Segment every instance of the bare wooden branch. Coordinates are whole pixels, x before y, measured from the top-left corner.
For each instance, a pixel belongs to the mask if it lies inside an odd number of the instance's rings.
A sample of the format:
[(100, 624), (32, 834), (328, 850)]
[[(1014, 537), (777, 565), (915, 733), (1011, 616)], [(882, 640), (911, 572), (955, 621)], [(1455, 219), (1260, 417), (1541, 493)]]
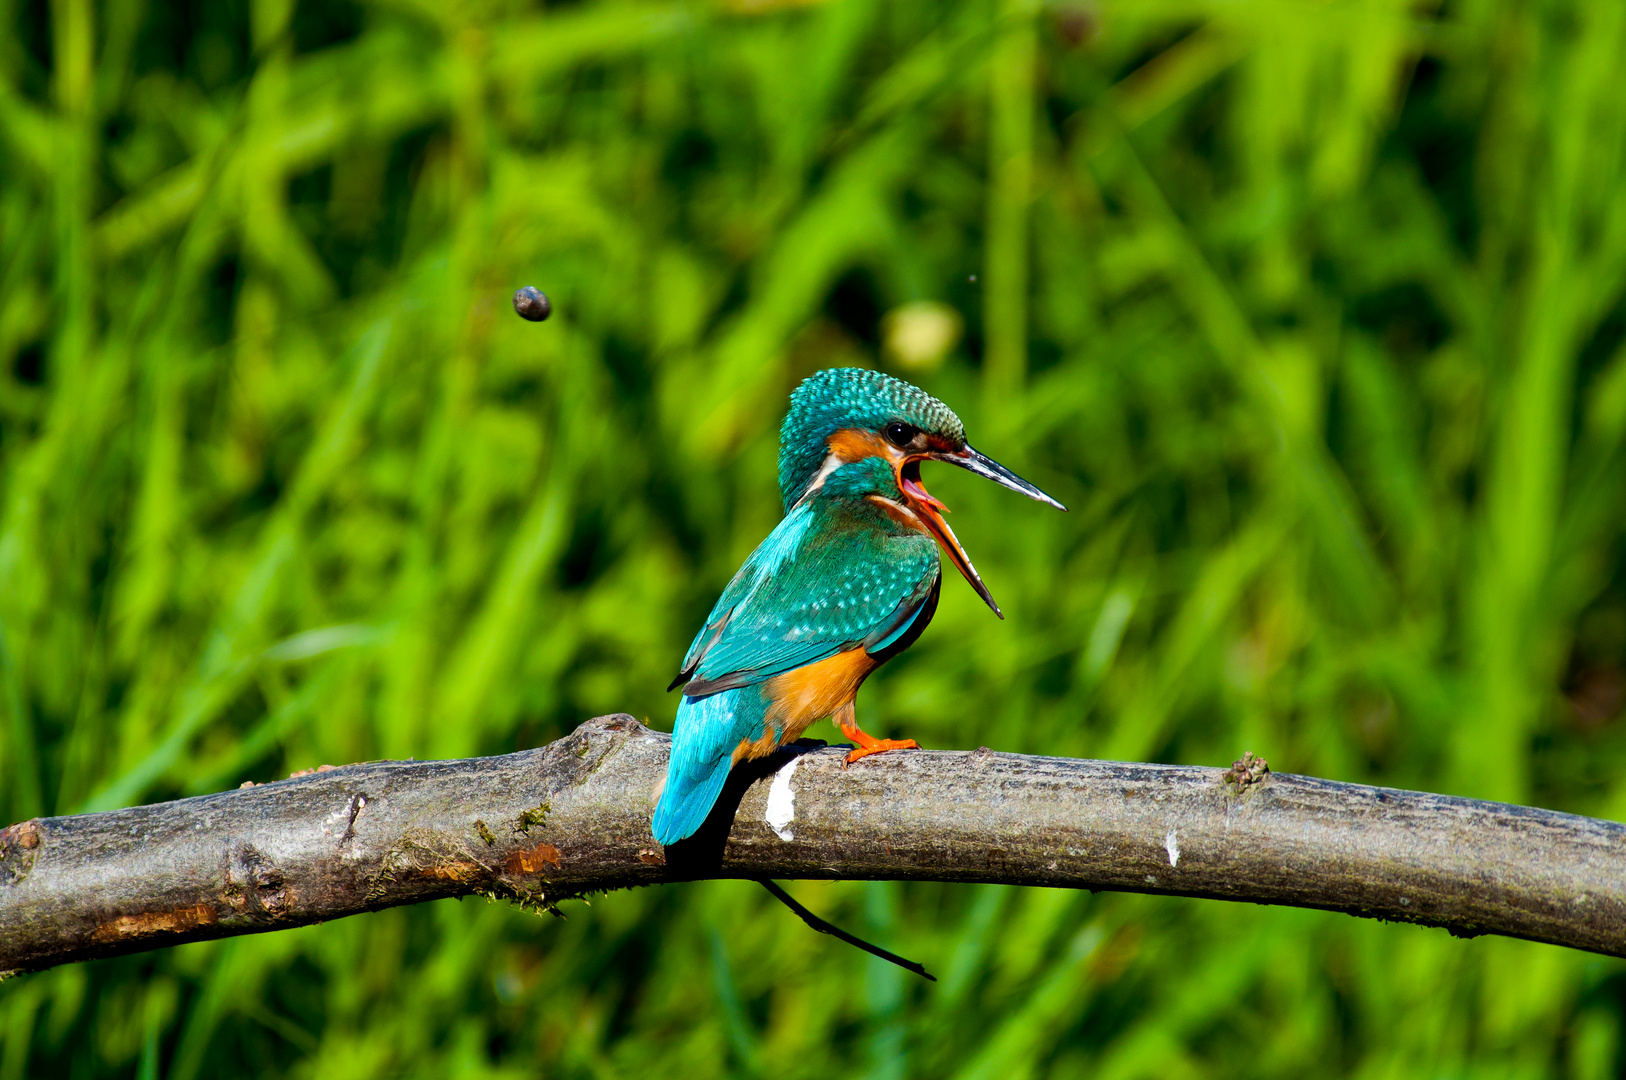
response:
[(797, 746), (739, 771), (701, 834), (663, 851), (649, 837), (652, 794), (665, 769), (669, 739), (626, 716), (609, 716), (537, 750), (486, 759), (362, 764), (209, 796), (104, 813), (35, 820), (0, 830), (0, 971), (15, 972), (203, 939), (286, 928), (429, 899), (483, 893), (543, 906), (586, 893), (657, 882), (711, 878), (911, 879), (1079, 887), (1300, 906), (1444, 927), (1459, 935), (1494, 933), (1626, 957), (1626, 826), (1548, 811), (1281, 774), (1021, 756), (987, 751), (885, 753), (844, 768), (839, 750)]

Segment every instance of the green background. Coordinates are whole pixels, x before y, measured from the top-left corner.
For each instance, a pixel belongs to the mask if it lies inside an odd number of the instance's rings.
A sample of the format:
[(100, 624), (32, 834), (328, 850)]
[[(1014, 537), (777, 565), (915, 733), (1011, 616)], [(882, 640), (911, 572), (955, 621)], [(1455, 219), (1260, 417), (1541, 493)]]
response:
[[(952, 469), (926, 476), (1009, 618), (999, 623), (957, 578), (924, 640), (870, 681), (858, 705), (865, 728), (938, 746), (1224, 765), (1250, 748), (1284, 771), (1509, 800), (1626, 820), (1626, 590), (1621, 511), (1626, 508), (1626, 5), (1598, 2), (927, 2), (512, 4), (5, 0), (0, 9), (0, 814), (8, 820), (204, 793), (326, 762), (494, 754), (549, 741), (591, 715), (624, 710), (667, 727), (676, 702), (662, 691), (710, 601), (779, 514), (773, 458), (787, 391), (802, 374), (839, 363), (888, 366), (951, 403), (979, 446), (1072, 506), (1064, 516)], [(52, 971), (0, 985), (0, 1076), (582, 1076), (1601, 1077), (1619, 1075), (1626, 967), (1557, 948), (1291, 910), (1138, 896), (895, 883), (793, 885), (803, 902), (939, 972), (935, 987), (807, 930), (755, 885), (722, 881), (607, 895), (556, 920), (475, 898)], [(558, 314), (541, 326), (514, 317), (508, 297), (522, 283), (550, 292)], [(922, 351), (903, 332), (954, 314), (965, 333)]]

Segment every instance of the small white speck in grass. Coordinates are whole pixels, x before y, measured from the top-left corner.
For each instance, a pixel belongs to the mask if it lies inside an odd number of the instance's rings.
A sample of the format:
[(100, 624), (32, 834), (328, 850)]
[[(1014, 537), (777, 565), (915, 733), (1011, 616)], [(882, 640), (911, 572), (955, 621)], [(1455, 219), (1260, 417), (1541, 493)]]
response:
[(800, 761), (800, 756), (794, 758), (777, 773), (769, 791), (765, 819), (781, 840), (790, 841), (795, 838), (790, 827), (795, 818), (794, 803), (794, 793), (791, 786), (791, 779)]
[(1169, 865), (1173, 868), (1177, 867), (1180, 852), (1176, 830), (1171, 827), (1165, 837), (1165, 847), (1168, 855)]

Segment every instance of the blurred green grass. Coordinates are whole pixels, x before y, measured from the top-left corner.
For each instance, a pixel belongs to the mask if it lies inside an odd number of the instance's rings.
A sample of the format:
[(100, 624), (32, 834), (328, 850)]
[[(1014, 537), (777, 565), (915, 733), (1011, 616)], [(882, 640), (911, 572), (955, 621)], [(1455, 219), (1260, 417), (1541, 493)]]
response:
[[(884, 3), (320, 4), (275, 0), (190, 6), (60, 0), (5, 5), (0, 51), (0, 806), (7, 821), (215, 790), (324, 762), (497, 753), (550, 740), (590, 715), (626, 709), (665, 727), (674, 705), (660, 690), (719, 588), (777, 517), (773, 443), (786, 392), (806, 372), (845, 362), (889, 366), (954, 404), (981, 446), (1075, 508), (1055, 516), (963, 476), (929, 476), (1010, 619), (1000, 624), (953, 581), (931, 633), (872, 681), (860, 704), (868, 728), (937, 746), (1221, 764), (1252, 748), (1280, 769), (1626, 817), (1626, 586), (1621, 541), (1626, 388), (1625, 10), (1597, 2)], [(708, 883), (605, 896), (559, 923), (472, 899), (55, 971), (0, 985), (0, 1080), (29, 1076), (670, 1076), (1620, 1076), (1623, 966), (1563, 950), (1299, 912), (1142, 897), (886, 883), (801, 884), (803, 901), (933, 968), (934, 987), (808, 932), (748, 883)], [(906, 346), (901, 327), (955, 312), (965, 334), (944, 356)], [(548, 290), (558, 314), (536, 327), (507, 311), (516, 285)]]

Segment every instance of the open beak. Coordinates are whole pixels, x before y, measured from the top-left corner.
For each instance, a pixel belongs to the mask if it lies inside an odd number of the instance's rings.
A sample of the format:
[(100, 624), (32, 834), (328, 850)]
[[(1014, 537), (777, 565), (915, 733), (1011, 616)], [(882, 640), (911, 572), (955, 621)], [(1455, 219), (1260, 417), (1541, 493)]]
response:
[(951, 529), (941, 515), (947, 512), (946, 506), (926, 491), (919, 478), (919, 458), (904, 463), (901, 473), (900, 486), (916, 514), (935, 537), (943, 551), (997, 616), (1003, 619), (1003, 614)]
[(958, 466), (1037, 501), (1045, 503), (1065, 512), (1067, 508), (1061, 503), (994, 460), (966, 445), (961, 451), (944, 451), (931, 454), (930, 458)]
[(937, 540), (938, 546), (987, 604), (999, 618), (1006, 618), (975, 567), (943, 517), (949, 509), (930, 495), (920, 481), (920, 461), (927, 460), (945, 462), (994, 481), (1063, 511), (1067, 508), (990, 457), (985, 457), (967, 446), (961, 451), (942, 451), (908, 458), (899, 471), (899, 485), (918, 517)]
[(993, 460), (967, 446), (959, 451), (936, 452), (906, 461), (900, 472), (900, 486), (918, 516), (937, 540), (941, 548), (978, 594), (998, 617), (1003, 619), (1003, 614), (966, 553), (942, 516), (948, 508), (926, 491), (919, 478), (919, 461), (925, 459), (948, 462), (1040, 501), (1066, 511), (1063, 505)]

